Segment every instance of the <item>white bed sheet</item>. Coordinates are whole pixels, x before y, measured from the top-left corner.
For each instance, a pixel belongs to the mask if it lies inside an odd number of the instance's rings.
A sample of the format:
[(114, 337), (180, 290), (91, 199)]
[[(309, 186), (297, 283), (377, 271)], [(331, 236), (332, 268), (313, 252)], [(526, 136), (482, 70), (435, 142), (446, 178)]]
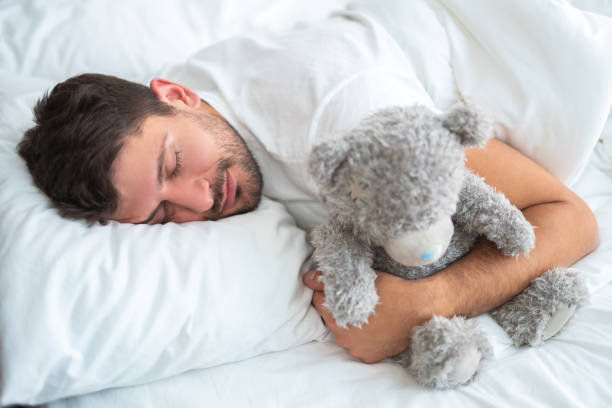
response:
[[(331, 341), (311, 343), (285, 351), (263, 355), (245, 361), (190, 372), (150, 384), (102, 391), (49, 403), (48, 408), (145, 407), (244, 407), (324, 407), (359, 406), (402, 407), (407, 405), (448, 407), (465, 406), (532, 406), (603, 407), (612, 404), (612, 278), (612, 120), (608, 124), (582, 176), (573, 187), (591, 206), (599, 221), (601, 241), (599, 249), (575, 265), (585, 274), (592, 295), (589, 304), (581, 308), (566, 329), (540, 349), (514, 349), (505, 334), (486, 316), (478, 318), (493, 340), (496, 356), (484, 365), (475, 383), (457, 390), (433, 391), (417, 387), (412, 379), (394, 364), (387, 362), (370, 365), (360, 363)], [(284, 28), (301, 19), (317, 19), (347, 2), (342, 0), (306, 2), (275, 0), (181, 1), (181, 7), (168, 7), (163, 1), (139, 1), (116, 3), (111, 8), (103, 1), (89, 1), (86, 8), (79, 2), (59, 2), (6, 0), (0, 3), (0, 22), (3, 39), (0, 43), (0, 98), (10, 94), (16, 102), (31, 101), (31, 93), (76, 73), (95, 70), (145, 82), (164, 65), (178, 62), (202, 46), (254, 27)], [(115, 28), (114, 39), (123, 35), (130, 41), (116, 43), (117, 53), (112, 53), (104, 40), (105, 32), (91, 24), (97, 15)], [(153, 30), (136, 35), (129, 27), (130, 14), (135, 12), (151, 27), (172, 28), (173, 38), (161, 35), (162, 31)], [(612, 14), (608, 1), (583, 0), (573, 2), (590, 10)], [(65, 43), (53, 44), (54, 35), (62, 38)], [(151, 11), (167, 7), (164, 13)], [(3, 122), (11, 113), (4, 112)], [(101, 53), (94, 46), (104, 46)], [(86, 32), (89, 41), (82, 41)]]
[[(434, 391), (417, 386), (412, 378), (390, 361), (370, 365), (361, 363), (332, 342), (314, 342), (289, 350), (259, 356), (245, 361), (202, 370), (196, 370), (159, 382), (134, 387), (108, 390), (52, 403), (47, 408), (92, 408), (115, 407), (119, 408), (170, 407), (193, 408), (205, 406), (218, 407), (379, 407), (386, 408), (412, 406), (434, 407), (607, 407), (612, 405), (612, 271), (612, 156), (609, 150), (612, 145), (612, 136), (599, 142), (584, 173), (574, 187), (594, 210), (599, 224), (601, 244), (596, 251), (574, 265), (585, 274), (592, 294), (588, 304), (579, 309), (573, 319), (563, 331), (540, 348), (513, 348), (509, 339), (487, 316), (478, 317), (479, 322), (492, 337), (495, 351), (494, 360), (484, 363), (475, 381), (471, 385), (452, 390)], [(612, 131), (612, 119), (607, 127)]]

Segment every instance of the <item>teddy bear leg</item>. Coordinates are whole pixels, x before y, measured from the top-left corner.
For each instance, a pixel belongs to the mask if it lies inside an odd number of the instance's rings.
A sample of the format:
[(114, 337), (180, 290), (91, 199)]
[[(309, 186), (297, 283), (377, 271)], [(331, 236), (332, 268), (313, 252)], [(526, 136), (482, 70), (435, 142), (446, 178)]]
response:
[(417, 382), (424, 386), (435, 388), (451, 388), (469, 382), (475, 375), (482, 359), (491, 357), (492, 353), (488, 340), (474, 321), (457, 316), (450, 319), (434, 315), (432, 319), (420, 326), (414, 328), (412, 334), (412, 343), (410, 349), (398, 356), (400, 362), (409, 372), (415, 376)]
[(536, 346), (541, 345), (544, 341), (558, 333), (572, 316), (577, 306), (583, 302), (587, 294), (587, 289), (580, 275), (577, 271), (565, 268), (555, 268), (546, 272), (536, 279), (521, 293), (505, 304), (492, 311), (491, 315), (509, 335), (516, 348), (525, 345)]

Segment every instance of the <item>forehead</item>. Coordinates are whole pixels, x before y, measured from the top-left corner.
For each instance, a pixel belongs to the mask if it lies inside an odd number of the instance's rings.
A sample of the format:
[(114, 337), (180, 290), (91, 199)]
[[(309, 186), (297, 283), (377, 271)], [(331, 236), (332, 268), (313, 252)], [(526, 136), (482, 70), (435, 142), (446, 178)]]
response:
[(112, 181), (119, 194), (118, 207), (113, 218), (125, 222), (140, 222), (151, 210), (158, 189), (157, 182), (158, 160), (162, 148), (168, 134), (168, 123), (178, 117), (162, 117), (154, 116), (146, 119), (143, 123), (139, 133), (129, 135), (124, 139), (124, 143), (112, 165)]

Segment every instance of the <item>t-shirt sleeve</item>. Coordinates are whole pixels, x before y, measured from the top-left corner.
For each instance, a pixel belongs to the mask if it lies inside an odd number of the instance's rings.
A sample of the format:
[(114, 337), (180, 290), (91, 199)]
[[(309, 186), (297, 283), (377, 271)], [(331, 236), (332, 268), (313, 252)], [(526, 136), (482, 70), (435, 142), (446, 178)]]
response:
[[(309, 229), (325, 220), (326, 216), (325, 206), (318, 199), (318, 189), (307, 169), (308, 154), (314, 145), (324, 140), (339, 137), (358, 125), (361, 120), (369, 114), (386, 107), (398, 105), (410, 105), (418, 103), (433, 107), (432, 100), (414, 74), (408, 70), (401, 72), (378, 69), (368, 69), (344, 80), (325, 96), (315, 111), (306, 139), (293, 141), (291, 148), (296, 148), (297, 142), (302, 144), (299, 149), (303, 153), (292, 160), (279, 160), (279, 167), (283, 171), (274, 171), (268, 180), (269, 191), (273, 191), (276, 197), (283, 197), (287, 208), (301, 227)], [(267, 165), (272, 165), (275, 160), (269, 160)]]

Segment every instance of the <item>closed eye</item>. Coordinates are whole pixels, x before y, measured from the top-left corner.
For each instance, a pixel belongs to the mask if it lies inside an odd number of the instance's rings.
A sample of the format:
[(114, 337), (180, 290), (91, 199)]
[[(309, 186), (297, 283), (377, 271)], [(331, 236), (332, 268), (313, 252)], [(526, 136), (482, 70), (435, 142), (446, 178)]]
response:
[(171, 172), (170, 178), (174, 178), (178, 176), (180, 173), (183, 167), (183, 155), (181, 151), (176, 151), (175, 154), (175, 167), (172, 173)]

